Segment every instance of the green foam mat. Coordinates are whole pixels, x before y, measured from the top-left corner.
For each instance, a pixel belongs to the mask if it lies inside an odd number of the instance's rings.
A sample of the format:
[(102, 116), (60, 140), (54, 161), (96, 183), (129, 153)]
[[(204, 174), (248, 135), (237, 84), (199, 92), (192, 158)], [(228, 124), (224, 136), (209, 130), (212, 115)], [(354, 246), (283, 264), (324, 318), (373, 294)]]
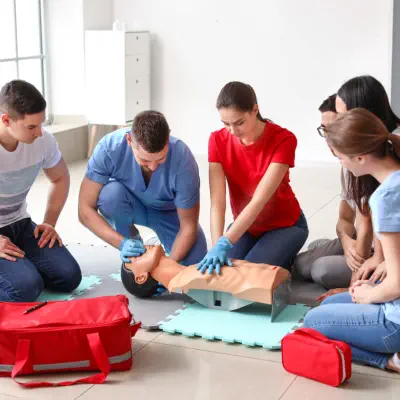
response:
[(228, 343), (240, 343), (247, 346), (260, 346), (267, 349), (280, 349), (280, 342), (285, 335), (301, 325), (301, 321), (310, 308), (306, 306), (298, 304), (294, 305), (288, 305), (278, 316), (273, 323), (271, 320), (271, 306), (258, 303), (250, 305), (237, 311), (228, 311), (209, 309), (199, 304), (189, 304), (186, 308), (177, 311), (177, 314), (168, 317), (168, 321), (160, 322), (160, 329), (169, 333), (180, 333), (188, 337), (199, 336), (208, 340), (221, 340)]

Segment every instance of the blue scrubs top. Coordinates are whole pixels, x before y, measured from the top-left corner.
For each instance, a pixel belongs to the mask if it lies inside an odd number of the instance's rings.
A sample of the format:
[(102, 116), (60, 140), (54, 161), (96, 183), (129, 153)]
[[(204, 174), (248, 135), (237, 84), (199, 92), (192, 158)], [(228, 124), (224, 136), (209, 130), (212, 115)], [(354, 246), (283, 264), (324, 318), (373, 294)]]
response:
[(105, 185), (111, 180), (115, 180), (121, 183), (146, 206), (160, 210), (176, 210), (177, 208), (188, 209), (193, 208), (200, 200), (200, 180), (198, 166), (188, 146), (182, 141), (174, 137), (170, 137), (168, 154), (165, 162), (159, 165), (152, 175), (148, 187), (146, 186), (141, 169), (134, 156), (133, 152), (126, 139), (126, 135), (131, 129), (123, 128), (106, 135), (97, 145), (89, 161), (85, 177), (95, 182)]

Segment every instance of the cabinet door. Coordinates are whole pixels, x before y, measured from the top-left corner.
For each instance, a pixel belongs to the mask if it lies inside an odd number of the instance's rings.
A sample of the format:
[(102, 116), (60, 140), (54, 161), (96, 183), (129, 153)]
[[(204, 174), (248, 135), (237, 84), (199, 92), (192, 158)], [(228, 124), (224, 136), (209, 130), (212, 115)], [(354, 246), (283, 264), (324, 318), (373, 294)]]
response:
[(126, 69), (126, 86), (125, 119), (130, 122), (135, 116), (139, 112), (150, 109), (150, 75), (135, 75), (130, 71)]
[(148, 55), (143, 54), (139, 54), (137, 55), (130, 55), (126, 56), (125, 68), (130, 74), (135, 75), (141, 75), (148, 74), (150, 73), (149, 68), (149, 59)]
[(149, 54), (149, 33), (137, 33), (132, 32), (126, 33), (125, 40), (125, 55), (145, 54)]

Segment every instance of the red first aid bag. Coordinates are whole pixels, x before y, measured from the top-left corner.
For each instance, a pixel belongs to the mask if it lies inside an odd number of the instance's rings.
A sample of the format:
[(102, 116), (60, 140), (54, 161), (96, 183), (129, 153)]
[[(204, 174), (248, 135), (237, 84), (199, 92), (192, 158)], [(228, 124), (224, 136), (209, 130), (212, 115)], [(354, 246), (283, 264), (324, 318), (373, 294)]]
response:
[(101, 371), (94, 375), (73, 381), (59, 382), (55, 383), (43, 382), (18, 383), (25, 387), (66, 386), (78, 383), (87, 383), (92, 384), (103, 383), (111, 370), (129, 370), (132, 365), (132, 338), (140, 327), (140, 323), (131, 323), (132, 317), (128, 307), (128, 298), (123, 295), (64, 301), (51, 301), (43, 303), (0, 303), (0, 376), (10, 376), (15, 380), (16, 376), (42, 373), (74, 371)]
[(282, 358), (283, 367), (289, 372), (299, 376), (314, 380), (332, 386), (338, 386), (345, 381), (350, 379), (352, 370), (352, 360), (351, 349), (349, 345), (343, 342), (329, 339), (314, 329), (306, 328), (300, 328), (284, 337), (281, 342)]

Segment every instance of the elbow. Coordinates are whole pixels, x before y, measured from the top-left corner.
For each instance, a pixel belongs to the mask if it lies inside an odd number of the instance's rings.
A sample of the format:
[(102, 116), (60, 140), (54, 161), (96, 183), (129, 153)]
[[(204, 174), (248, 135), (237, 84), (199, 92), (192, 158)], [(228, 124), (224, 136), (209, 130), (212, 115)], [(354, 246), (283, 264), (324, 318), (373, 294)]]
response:
[(79, 206), (78, 209), (78, 218), (80, 223), (86, 227), (87, 227), (88, 217), (88, 213), (85, 207), (83, 206)]

